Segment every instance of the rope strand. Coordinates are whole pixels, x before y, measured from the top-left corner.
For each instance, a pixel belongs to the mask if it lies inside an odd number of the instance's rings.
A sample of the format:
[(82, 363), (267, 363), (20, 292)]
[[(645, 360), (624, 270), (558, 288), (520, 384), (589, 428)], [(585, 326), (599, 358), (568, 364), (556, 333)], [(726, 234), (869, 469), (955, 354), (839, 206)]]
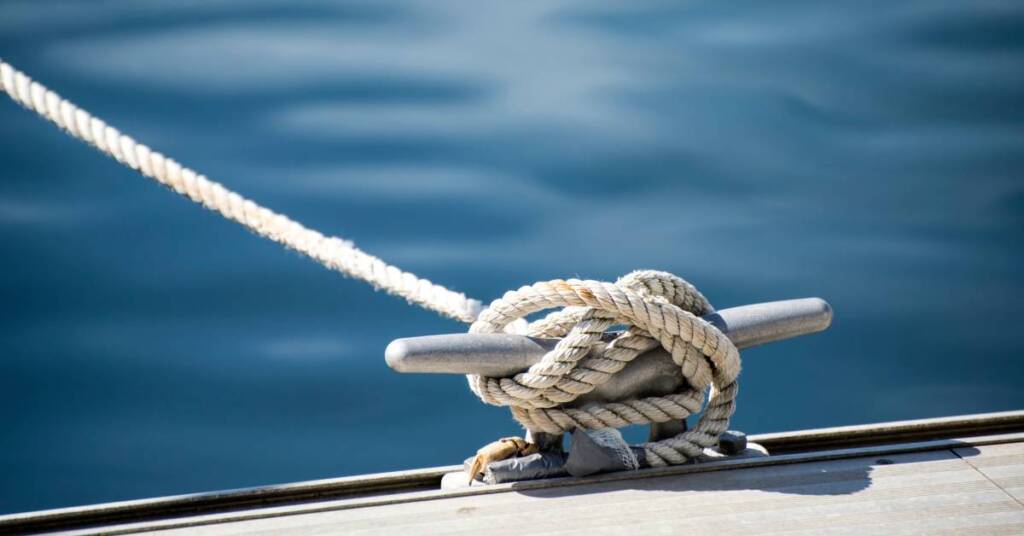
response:
[(14, 101), (44, 117), (72, 136), (91, 145), (104, 154), (184, 196), (262, 236), (308, 256), (328, 268), (367, 283), (390, 294), (405, 298), (408, 302), (466, 323), (473, 323), (482, 307), (480, 302), (393, 266), (357, 248), (352, 242), (336, 237), (323, 235), (283, 215), (267, 209), (171, 159), (126, 135), (0, 60), (0, 86)]

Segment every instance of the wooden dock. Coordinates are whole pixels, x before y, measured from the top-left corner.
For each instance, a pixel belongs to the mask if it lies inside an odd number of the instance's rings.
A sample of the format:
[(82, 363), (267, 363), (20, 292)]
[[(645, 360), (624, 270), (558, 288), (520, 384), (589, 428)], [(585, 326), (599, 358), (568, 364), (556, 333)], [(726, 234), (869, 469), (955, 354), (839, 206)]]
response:
[(123, 534), (154, 531), (159, 534), (462, 534), (512, 535), (535, 534), (675, 534), (723, 536), (733, 534), (927, 534), (931, 535), (1024, 534), (1024, 411), (751, 436), (774, 453), (771, 457), (728, 460), (583, 478), (565, 478), (442, 491), (437, 488), (443, 473), (460, 469), (456, 466), (55, 510), (0, 517), (0, 532), (21, 533), (47, 531), (74, 534)]

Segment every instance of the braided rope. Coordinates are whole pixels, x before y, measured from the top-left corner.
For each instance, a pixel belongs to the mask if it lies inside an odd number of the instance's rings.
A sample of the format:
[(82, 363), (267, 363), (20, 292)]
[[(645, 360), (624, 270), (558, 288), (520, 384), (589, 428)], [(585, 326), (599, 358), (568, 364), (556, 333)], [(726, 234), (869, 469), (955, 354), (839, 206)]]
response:
[[(667, 440), (642, 444), (650, 464), (656, 466), (683, 463), (716, 444), (734, 412), (740, 363), (738, 350), (723, 332), (698, 317), (714, 310), (698, 289), (674, 275), (656, 271), (636, 271), (612, 284), (598, 281), (560, 280), (537, 283), (509, 292), (483, 310), (469, 330), (475, 333), (500, 333), (508, 324), (536, 312), (556, 307), (566, 308), (529, 325), (527, 332), (532, 336), (562, 337), (558, 344), (531, 368), (508, 379), (468, 375), (469, 387), (484, 403), (511, 407), (513, 417), (528, 429), (536, 432), (561, 433), (578, 428), (595, 429), (680, 420), (700, 410), (707, 389), (712, 393), (695, 428)], [(574, 408), (560, 407), (606, 382), (633, 359), (659, 345), (666, 349), (689, 384), (675, 394)], [(590, 352), (614, 323), (631, 326), (596, 355)]]
[(409, 302), (464, 322), (473, 322), (481, 308), (480, 302), (404, 271), (358, 249), (352, 242), (336, 237), (324, 235), (284, 216), (261, 206), (138, 142), (97, 118), (0, 60), (0, 87), (16, 102), (44, 117), (72, 136), (87, 143), (121, 163), (262, 236), (303, 254), (331, 269), (368, 283), (376, 288), (404, 298)]
[[(682, 464), (716, 443), (734, 410), (740, 365), (738, 350), (724, 334), (698, 317), (714, 310), (697, 288), (669, 273), (650, 271), (633, 272), (613, 284), (594, 281), (559, 280), (537, 283), (509, 292), (482, 311), (480, 302), (404, 271), (358, 249), (352, 242), (320, 233), (253, 202), (122, 133), (0, 60), (0, 88), (18, 103), (52, 122), (65, 132), (153, 180), (264, 237), (306, 255), (325, 266), (448, 317), (472, 323), (470, 332), (499, 332), (524, 321), (526, 315), (556, 307), (564, 308), (528, 325), (529, 335), (563, 338), (551, 352), (529, 370), (510, 378), (468, 377), (471, 389), (487, 404), (511, 406), (513, 417), (530, 430), (557, 433), (579, 428), (595, 429), (680, 420), (699, 411), (710, 388), (707, 404), (695, 428), (667, 440), (642, 444), (650, 465)], [(660, 345), (670, 353), (689, 386), (670, 395), (573, 408), (563, 406), (607, 381), (634, 358)], [(597, 354), (591, 354), (607, 329), (616, 323), (631, 326)]]

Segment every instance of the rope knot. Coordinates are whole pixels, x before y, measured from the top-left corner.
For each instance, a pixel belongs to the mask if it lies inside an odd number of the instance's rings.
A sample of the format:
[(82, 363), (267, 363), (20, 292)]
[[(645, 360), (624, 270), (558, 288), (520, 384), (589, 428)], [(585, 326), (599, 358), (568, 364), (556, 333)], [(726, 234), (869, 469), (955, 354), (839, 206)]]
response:
[[(709, 302), (693, 285), (667, 272), (647, 270), (631, 272), (614, 283), (575, 279), (540, 282), (510, 291), (484, 309), (469, 330), (474, 333), (497, 333), (534, 312), (555, 308), (563, 308), (526, 325), (526, 335), (562, 339), (533, 367), (508, 379), (468, 375), (470, 388), (484, 403), (510, 407), (514, 418), (533, 432), (560, 433), (578, 428), (597, 429), (680, 420), (699, 411), (708, 392), (707, 404), (696, 427), (670, 439), (642, 444), (652, 466), (683, 463), (717, 442), (735, 408), (740, 360), (737, 348), (720, 330), (698, 317), (715, 311)], [(661, 345), (671, 356), (686, 381), (674, 394), (574, 407), (565, 406), (610, 379), (636, 357)], [(609, 342), (604, 341), (608, 329), (617, 325), (628, 328)], [(591, 351), (601, 346), (602, 352)]]

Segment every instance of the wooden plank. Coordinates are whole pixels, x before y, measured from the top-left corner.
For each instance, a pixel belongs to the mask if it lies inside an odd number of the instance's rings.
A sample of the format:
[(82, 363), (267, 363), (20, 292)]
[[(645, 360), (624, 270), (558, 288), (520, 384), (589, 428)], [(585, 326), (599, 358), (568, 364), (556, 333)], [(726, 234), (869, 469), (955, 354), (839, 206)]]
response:
[[(885, 494), (895, 476), (903, 474), (925, 493), (928, 486), (950, 489), (965, 488), (973, 484), (983, 484), (976, 489), (988, 489), (985, 478), (970, 470), (948, 451), (892, 457), (893, 464), (879, 467), (879, 471), (871, 475), (871, 459), (845, 460), (763, 468), (757, 471), (736, 471), (699, 475), (695, 478), (662, 478), (540, 490), (533, 492), (495, 494), (481, 497), (472, 503), (474, 511), (499, 516), (522, 516), (524, 503), (529, 503), (532, 512), (541, 516), (556, 515), (561, 519), (587, 516), (593, 509), (645, 507), (652, 508), (663, 507), (657, 502), (667, 498), (669, 503), (682, 497), (702, 508), (714, 508), (750, 500), (745, 495), (757, 491), (771, 492), (771, 499), (782, 493), (798, 496), (832, 495), (842, 497), (839, 492), (857, 493), (871, 485), (874, 491)], [(453, 508), (445, 500), (406, 504), (393, 508), (367, 508), (349, 511), (344, 517), (363, 528), (379, 526), (382, 521), (388, 525), (442, 521)], [(920, 460), (941, 460), (945, 463), (913, 468), (910, 464)]]
[(875, 531), (914, 533), (954, 530), (960, 533), (1011, 531), (1024, 526), (1024, 509), (975, 469), (948, 450), (910, 454), (751, 468), (737, 471), (668, 476), (635, 482), (626, 481), (493, 495), (458, 497), (445, 500), (334, 511), (173, 530), (165, 534), (281, 534), (285, 535), (401, 533), (416, 534), (467, 534), (487, 532), (489, 536), (532, 534), (638, 534), (755, 534), (779, 532), (840, 533)]
[(1001, 488), (1010, 496), (1024, 506), (1024, 442), (1001, 445), (984, 445), (958, 448), (953, 451), (966, 462)]
[[(710, 472), (735, 471), (759, 467), (771, 467), (784, 468), (790, 465), (819, 461), (841, 461), (870, 455), (889, 458), (900, 453), (932, 451), (970, 445), (980, 445), (1024, 440), (1024, 433), (1012, 435), (925, 442), (917, 444), (896, 445), (788, 455), (757, 459), (729, 460), (628, 473), (616, 473), (580, 479), (557, 479), (479, 487), (464, 490), (402, 493), (378, 496), (305, 503), (287, 506), (281, 506), (163, 520), (148, 521), (103, 527), (104, 533), (117, 534), (165, 528), (184, 527), (196, 528), (205, 525), (238, 522), (257, 519), (267, 521), (277, 517), (297, 515), (307, 513), (360, 509), (391, 505), (403, 505), (404, 509), (413, 508), (418, 501), (440, 501), (467, 496), (474, 497), (478, 500), (487, 500), (488, 495), (518, 492), (528, 496), (546, 489), (573, 488), (600, 485), (615, 482), (628, 482), (635, 485), (647, 479), (669, 476), (698, 474)], [(81, 533), (91, 535), (90, 529), (83, 529)], [(957, 465), (963, 462), (953, 460)]]
[[(214, 523), (225, 523), (255, 519), (261, 519), (323, 511), (364, 508), (393, 504), (408, 504), (420, 501), (432, 501), (464, 496), (478, 496), (516, 491), (526, 492), (551, 488), (584, 486), (619, 481), (637, 482), (644, 479), (665, 476), (734, 470), (764, 466), (779, 466), (825, 460), (839, 460), (873, 455), (878, 456), (949, 449), (966, 445), (1002, 443), (1014, 441), (1024, 441), (1024, 433), (995, 436), (849, 449), (748, 459), (728, 459), (700, 464), (599, 475), (582, 479), (564, 478), (476, 487), (458, 490), (398, 493), (356, 498), (305, 502), (292, 505), (242, 509), (237, 511), (164, 519), (148, 520), (102, 527), (105, 534), (118, 534), (163, 528), (197, 526)], [(91, 534), (90, 529), (82, 529), (81, 534)]]
[[(493, 486), (448, 492), (435, 491), (444, 472), (457, 470), (457, 466), (342, 478), (127, 502), (0, 516), (0, 531), (65, 530), (105, 525), (113, 531), (191, 523), (218, 522), (256, 517), (271, 517), (306, 512), (441, 499), (465, 495), (482, 495), (520, 490), (536, 490), (549, 487), (589, 485), (624, 479), (629, 481), (664, 476), (709, 471), (719, 471), (768, 465), (781, 465), (811, 461), (944, 449), (963, 445), (950, 439), (875, 446), (862, 449), (814, 450), (815, 445), (832, 445), (848, 434), (850, 443), (876, 442), (896, 437), (932, 436), (945, 426), (952, 432), (987, 424), (1001, 430), (1024, 426), (1024, 411), (881, 424), (758, 436), (760, 440), (791, 446), (800, 445), (808, 451), (758, 460), (734, 460), (580, 479), (561, 479)], [(970, 444), (978, 445), (1019, 441), (1024, 435), (1012, 433), (969, 439)]]

